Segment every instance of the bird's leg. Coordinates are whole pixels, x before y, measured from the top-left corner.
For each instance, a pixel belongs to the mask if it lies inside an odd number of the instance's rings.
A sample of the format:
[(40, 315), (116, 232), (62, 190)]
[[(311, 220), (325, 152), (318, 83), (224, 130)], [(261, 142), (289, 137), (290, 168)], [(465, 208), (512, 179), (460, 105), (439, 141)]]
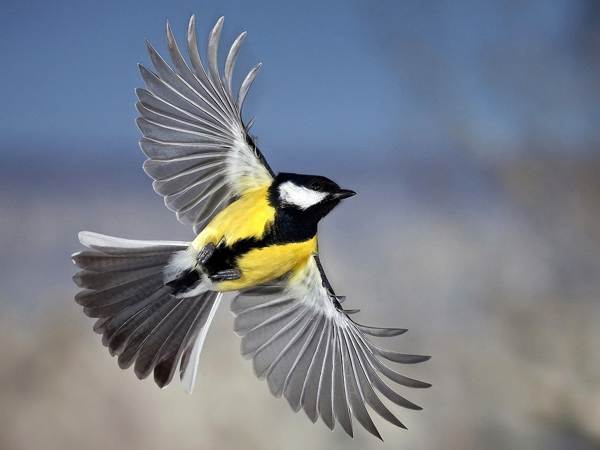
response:
[(210, 258), (213, 254), (216, 248), (216, 246), (212, 243), (208, 243), (210, 244), (205, 245), (200, 251), (197, 256), (197, 259), (198, 263), (202, 265), (206, 263)]
[(233, 268), (231, 269), (227, 269), (217, 272), (210, 277), (211, 281), (216, 282), (227, 281), (238, 280), (241, 276), (241, 271), (237, 268)]

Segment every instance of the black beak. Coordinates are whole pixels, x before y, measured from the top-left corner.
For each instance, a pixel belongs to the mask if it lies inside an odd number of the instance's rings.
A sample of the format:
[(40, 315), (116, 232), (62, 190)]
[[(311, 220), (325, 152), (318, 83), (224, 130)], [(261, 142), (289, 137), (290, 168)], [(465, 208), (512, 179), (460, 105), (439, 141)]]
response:
[(350, 190), (344, 189), (340, 189), (335, 193), (333, 194), (334, 198), (338, 199), (339, 200), (351, 197), (357, 194), (355, 193), (357, 192)]

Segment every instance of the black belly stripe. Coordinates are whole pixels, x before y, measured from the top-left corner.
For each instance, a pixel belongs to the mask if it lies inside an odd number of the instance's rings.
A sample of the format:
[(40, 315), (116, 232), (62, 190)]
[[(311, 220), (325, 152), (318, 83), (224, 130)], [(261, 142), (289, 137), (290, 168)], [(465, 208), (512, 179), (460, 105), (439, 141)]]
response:
[(231, 269), (237, 267), (237, 258), (253, 249), (262, 247), (260, 240), (253, 238), (249, 238), (240, 240), (229, 246), (222, 243), (217, 246), (209, 259), (203, 265), (203, 269), (209, 276), (223, 270)]

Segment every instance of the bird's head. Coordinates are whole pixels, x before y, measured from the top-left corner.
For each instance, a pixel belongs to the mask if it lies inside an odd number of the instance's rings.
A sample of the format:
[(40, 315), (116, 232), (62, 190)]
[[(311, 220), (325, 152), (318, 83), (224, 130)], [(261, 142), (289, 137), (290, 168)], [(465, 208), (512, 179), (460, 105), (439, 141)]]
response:
[(322, 176), (287, 173), (279, 173), (276, 177), (270, 189), (269, 195), (271, 204), (278, 208), (306, 216), (312, 216), (318, 221), (327, 214), (344, 199), (356, 195), (355, 191), (340, 188), (334, 181)]

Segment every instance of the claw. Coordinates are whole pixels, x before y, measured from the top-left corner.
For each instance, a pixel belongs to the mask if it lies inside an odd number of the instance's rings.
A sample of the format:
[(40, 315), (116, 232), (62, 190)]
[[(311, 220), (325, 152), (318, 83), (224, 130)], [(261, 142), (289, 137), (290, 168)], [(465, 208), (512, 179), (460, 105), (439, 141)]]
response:
[(202, 248), (198, 254), (197, 258), (198, 262), (202, 265), (206, 263), (210, 258), (213, 254), (216, 248), (216, 247), (213, 243), (209, 243)]

